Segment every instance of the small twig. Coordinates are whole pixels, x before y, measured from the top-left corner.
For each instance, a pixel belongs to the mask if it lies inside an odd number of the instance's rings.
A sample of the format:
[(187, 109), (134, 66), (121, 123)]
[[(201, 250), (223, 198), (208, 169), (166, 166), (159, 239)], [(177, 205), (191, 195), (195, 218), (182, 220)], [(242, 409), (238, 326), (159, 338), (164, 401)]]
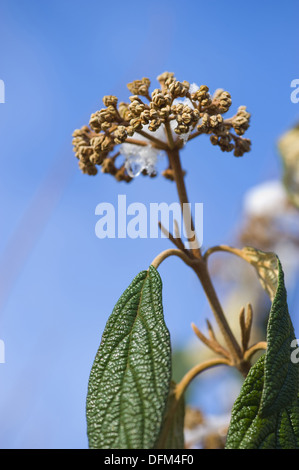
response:
[[(165, 150), (169, 149), (168, 148), (168, 146), (162, 141), (154, 137), (146, 132), (142, 130), (138, 130), (135, 132), (141, 135), (151, 141), (157, 146), (155, 147)], [(146, 143), (147, 145), (149, 144), (147, 143)]]
[(202, 134), (202, 132), (198, 131), (197, 132), (191, 133), (189, 136), (188, 141), (189, 141), (198, 136)]
[(266, 350), (267, 348), (267, 343), (262, 341), (260, 342), (259, 342), (250, 347), (244, 354), (244, 359), (247, 361), (249, 361), (255, 352), (259, 351), (260, 350)]
[(159, 439), (160, 443), (164, 443), (167, 437), (174, 418), (176, 410), (188, 386), (192, 380), (202, 372), (210, 368), (220, 365), (231, 365), (229, 361), (223, 358), (214, 358), (206, 361), (194, 367), (187, 373), (176, 387), (175, 387), (173, 404), (167, 413), (167, 417), (164, 425), (162, 433)]
[(165, 124), (165, 130), (167, 138), (169, 148), (172, 149), (174, 149), (175, 145), (173, 138), (173, 137), (172, 133), (171, 128), (168, 121), (166, 121)]
[(176, 399), (178, 400), (181, 398), (191, 381), (203, 371), (219, 365), (225, 365), (232, 366), (231, 362), (227, 359), (219, 357), (219, 358), (210, 359), (198, 365), (197, 365), (187, 372), (183, 378), (176, 387), (175, 392)]
[(176, 219), (174, 219), (174, 225), (175, 237), (179, 239), (181, 239), (180, 234), (178, 223)]
[(188, 251), (185, 247), (184, 244), (179, 236), (175, 237), (164, 227), (160, 221), (158, 223), (159, 227), (166, 237), (169, 238), (172, 243), (179, 249), (183, 251), (189, 256), (190, 256), (189, 252)]
[(148, 146), (148, 142), (137, 140), (139, 139), (127, 138), (126, 137), (125, 143), (128, 143), (140, 146)]
[(181, 250), (177, 249), (167, 249), (159, 254), (152, 262), (151, 265), (157, 269), (162, 262), (167, 258), (170, 256), (177, 256), (181, 258), (186, 264), (192, 267), (198, 261), (195, 259), (191, 259), (186, 253)]
[(211, 324), (209, 320), (207, 318), (206, 321), (207, 325), (210, 338), (214, 340), (215, 341), (217, 341), (215, 333)]
[(220, 245), (209, 248), (203, 255), (204, 260), (207, 260), (210, 255), (216, 252), (220, 252), (220, 251), (224, 252), (228, 252), (242, 257), (242, 251), (236, 248), (233, 248), (226, 245)]
[(231, 356), (229, 352), (223, 347), (221, 345), (216, 339), (208, 339), (198, 328), (193, 322), (191, 326), (194, 332), (199, 339), (207, 346), (212, 350), (217, 353), (230, 360), (231, 360)]
[(109, 157), (111, 158), (111, 160), (115, 161), (117, 157), (122, 153), (120, 152), (115, 153), (113, 156)]

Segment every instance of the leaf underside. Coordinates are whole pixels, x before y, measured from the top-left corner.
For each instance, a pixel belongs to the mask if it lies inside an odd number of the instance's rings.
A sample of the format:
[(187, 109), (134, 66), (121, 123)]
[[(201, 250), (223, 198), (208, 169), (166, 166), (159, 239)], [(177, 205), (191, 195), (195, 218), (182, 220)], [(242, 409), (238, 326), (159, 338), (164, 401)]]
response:
[(149, 270), (138, 274), (120, 298), (107, 322), (97, 354), (90, 375), (87, 400), (87, 430), (90, 448), (129, 449), (144, 449), (153, 447), (159, 435), (166, 406), (171, 377), (171, 350), (169, 333), (164, 321), (162, 302), (162, 284), (160, 276), (154, 267), (150, 266)]

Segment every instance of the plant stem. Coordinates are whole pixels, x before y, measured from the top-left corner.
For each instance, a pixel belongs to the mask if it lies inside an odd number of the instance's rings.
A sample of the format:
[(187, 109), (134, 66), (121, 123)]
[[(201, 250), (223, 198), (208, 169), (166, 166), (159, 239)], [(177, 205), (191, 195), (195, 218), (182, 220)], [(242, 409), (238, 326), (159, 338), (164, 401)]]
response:
[(150, 134), (140, 129), (141, 130), (137, 130), (136, 133), (141, 135), (149, 140), (155, 144), (157, 148), (162, 149), (167, 151), (167, 147), (168, 148), (166, 144), (160, 140), (156, 138)]
[(242, 354), (241, 349), (238, 344), (229, 326), (225, 316), (221, 305), (213, 285), (209, 274), (206, 266), (203, 262), (199, 270), (197, 266), (196, 273), (197, 274), (208, 299), (216, 320), (221, 332), (224, 337), (231, 352), (236, 359), (242, 358)]
[(151, 265), (157, 269), (162, 262), (163, 261), (170, 256), (177, 256), (181, 258), (187, 265), (191, 266), (194, 264), (194, 260), (191, 259), (193, 258), (188, 257), (188, 255), (181, 250), (180, 249), (176, 249), (172, 248), (174, 249), (168, 249), (162, 252), (158, 255), (156, 257), (152, 262)]
[(196, 366), (189, 371), (183, 378), (180, 383), (175, 386), (173, 402), (170, 408), (167, 413), (165, 423), (164, 423), (161, 435), (159, 438), (159, 448), (165, 448), (165, 443), (171, 426), (174, 419), (177, 408), (188, 386), (193, 379), (202, 372), (210, 368), (220, 365), (231, 365), (229, 361), (223, 358), (216, 358), (204, 362)]
[(204, 371), (210, 368), (220, 365), (227, 365), (231, 366), (232, 365), (228, 359), (223, 358), (219, 357), (220, 358), (213, 358), (195, 366), (190, 370), (186, 373), (182, 380), (178, 383), (175, 389), (175, 397), (177, 401), (182, 397), (188, 386), (194, 378)]
[[(210, 305), (220, 330), (225, 340), (232, 357), (232, 360), (236, 368), (246, 377), (247, 374), (250, 368), (250, 364), (248, 361), (244, 361), (241, 349), (227, 321), (221, 305), (215, 290), (207, 268), (206, 261), (202, 256), (200, 248), (199, 247), (194, 250), (190, 250), (192, 254), (197, 261), (197, 263), (190, 265), (196, 273), (201, 283)], [(192, 232), (195, 233), (190, 206), (184, 181), (184, 177), (181, 165), (179, 151), (177, 148), (167, 150), (170, 165), (173, 170), (179, 198), (185, 226), (186, 234), (190, 233), (190, 229), (188, 226), (188, 222), (190, 223)], [(186, 207), (190, 211), (186, 215)]]
[[(190, 206), (185, 185), (183, 171), (181, 166), (179, 150), (175, 148), (167, 151), (169, 162), (171, 167), (174, 172), (174, 176), (178, 194), (182, 212), (186, 233), (189, 240), (189, 245), (191, 246), (190, 240), (191, 236), (190, 229), (195, 242), (197, 242)], [(195, 257), (201, 259), (201, 252), (198, 243), (196, 243), (197, 248), (192, 250)], [(190, 222), (190, 228), (189, 226), (188, 222)]]
[(252, 346), (245, 352), (244, 357), (246, 360), (250, 360), (250, 359), (255, 352), (262, 350), (266, 350), (267, 348), (267, 342), (262, 341), (257, 343)]

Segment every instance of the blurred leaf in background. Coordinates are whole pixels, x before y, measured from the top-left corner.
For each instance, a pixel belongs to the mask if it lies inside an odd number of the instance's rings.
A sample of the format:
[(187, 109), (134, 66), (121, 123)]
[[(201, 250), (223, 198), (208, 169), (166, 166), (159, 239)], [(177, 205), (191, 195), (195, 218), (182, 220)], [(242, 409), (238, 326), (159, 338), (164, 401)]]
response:
[(283, 179), (284, 184), (287, 191), (288, 196), (290, 200), (295, 206), (299, 208), (299, 122), (295, 127), (285, 133), (280, 139), (278, 143), (278, 148), (280, 152), (283, 163), (284, 170)]

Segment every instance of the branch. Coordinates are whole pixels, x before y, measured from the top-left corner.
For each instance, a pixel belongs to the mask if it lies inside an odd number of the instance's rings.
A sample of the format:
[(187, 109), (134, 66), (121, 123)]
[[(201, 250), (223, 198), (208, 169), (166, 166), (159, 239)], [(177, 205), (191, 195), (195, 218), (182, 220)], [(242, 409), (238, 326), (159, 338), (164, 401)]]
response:
[(252, 357), (254, 353), (260, 350), (266, 350), (267, 348), (267, 343), (262, 341), (260, 342), (259, 342), (250, 347), (244, 354), (244, 359), (247, 361), (249, 361), (251, 357)]
[(176, 249), (167, 249), (156, 256), (156, 258), (152, 261), (151, 265), (157, 269), (162, 262), (167, 258), (170, 256), (177, 256), (181, 258), (187, 265), (192, 266), (198, 261), (193, 259), (192, 259), (186, 254), (182, 250)]

